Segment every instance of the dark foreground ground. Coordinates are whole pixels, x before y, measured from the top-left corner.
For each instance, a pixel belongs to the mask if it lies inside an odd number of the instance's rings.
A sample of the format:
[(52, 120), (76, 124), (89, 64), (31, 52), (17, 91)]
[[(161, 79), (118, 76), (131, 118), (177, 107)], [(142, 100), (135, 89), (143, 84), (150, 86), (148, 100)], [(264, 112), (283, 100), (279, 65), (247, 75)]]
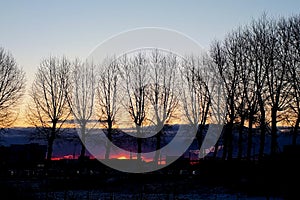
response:
[(75, 160), (68, 160), (52, 161), (47, 168), (46, 163), (14, 163), (12, 164), (2, 163), (1, 168), (0, 186), (1, 200), (8, 199), (150, 199), (265, 199), (299, 199), (299, 192), (298, 184), (300, 176), (299, 173), (300, 165), (297, 158), (278, 157), (271, 159), (266, 159), (263, 161), (231, 161), (203, 160), (192, 165), (186, 160), (180, 160), (159, 171), (141, 174), (134, 174), (119, 172), (111, 169), (105, 166), (96, 160), (87, 160), (83, 161)]

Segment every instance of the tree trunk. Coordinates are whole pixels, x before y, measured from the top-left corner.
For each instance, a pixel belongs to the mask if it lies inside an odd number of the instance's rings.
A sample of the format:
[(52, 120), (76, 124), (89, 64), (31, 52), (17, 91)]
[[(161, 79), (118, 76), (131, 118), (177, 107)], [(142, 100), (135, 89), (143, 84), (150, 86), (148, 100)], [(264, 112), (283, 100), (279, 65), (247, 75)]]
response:
[(299, 126), (300, 120), (300, 113), (299, 113), (297, 118), (293, 132), (292, 143), (292, 145), (297, 145), (297, 138)]
[(274, 156), (276, 154), (277, 150), (277, 118), (276, 120), (277, 116), (277, 106), (274, 106), (271, 111), (272, 124), (271, 131), (271, 156)]
[[(138, 137), (137, 138), (137, 160), (140, 161), (142, 160), (141, 156), (142, 150), (142, 138)], [(137, 126), (137, 135), (139, 136), (141, 135), (140, 126)]]
[[(228, 154), (227, 158), (228, 160), (232, 160), (233, 152), (233, 126), (235, 117), (234, 110), (235, 110), (234, 107), (234, 101), (233, 97), (231, 97), (230, 104), (230, 121), (228, 125), (226, 130), (227, 140), (227, 144)], [(225, 157), (226, 159), (226, 154)]]
[(259, 150), (258, 159), (261, 160), (262, 160), (263, 156), (264, 156), (265, 148), (266, 132), (267, 132), (266, 121), (265, 114), (264, 110), (263, 113), (261, 110), (260, 129), (260, 141)]
[(112, 125), (112, 121), (108, 121), (108, 128), (107, 130), (108, 134), (107, 132), (108, 141), (106, 145), (105, 160), (106, 158), (106, 160), (110, 158), (111, 145), (112, 139), (112, 130), (113, 132)]
[(158, 164), (159, 162), (159, 158), (160, 154), (161, 150), (160, 152), (161, 146), (161, 136), (163, 135), (163, 131), (161, 129), (156, 135), (156, 150), (154, 160), (155, 164)]
[(233, 136), (232, 138), (233, 122), (233, 118), (226, 126), (224, 134), (223, 151), (222, 159), (225, 160), (226, 160), (226, 158), (229, 160), (233, 159), (232, 158), (233, 149), (232, 144)]
[(242, 114), (241, 121), (239, 129), (239, 133), (238, 146), (238, 160), (241, 160), (243, 152), (243, 133), (245, 120), (245, 116), (243, 115)]
[(53, 120), (52, 125), (50, 136), (48, 139), (47, 157), (47, 161), (51, 161), (53, 150), (53, 145), (56, 134), (56, 121), (54, 121)]
[[(215, 146), (214, 144), (214, 149), (213, 158), (216, 159), (219, 148), (219, 141), (220, 137), (216, 142)], [(221, 135), (219, 136), (222, 136), (226, 127), (227, 126), (222, 126), (222, 129), (219, 131), (221, 131)], [(220, 124), (217, 125), (220, 126)]]
[(228, 125), (230, 124), (226, 124), (225, 126), (225, 130), (223, 136), (223, 147), (222, 160), (226, 160), (228, 148)]
[(109, 159), (110, 157), (111, 146), (112, 138), (112, 130), (110, 129), (108, 129), (108, 135), (107, 133), (108, 141), (106, 145), (105, 159)]
[(233, 148), (232, 143), (233, 138), (232, 134), (233, 126), (233, 118), (231, 118), (230, 121), (226, 126), (224, 134), (223, 151), (222, 159), (225, 160), (227, 159), (230, 160), (232, 159)]
[(260, 111), (261, 114), (260, 119), (260, 139), (259, 156), (259, 160), (263, 160), (262, 159), (264, 155), (265, 140), (266, 130), (266, 117), (264, 104), (262, 99), (260, 95), (258, 95), (258, 99)]
[(85, 145), (86, 141), (85, 128), (85, 126), (81, 127), (81, 136), (82, 134), (81, 139), (81, 152), (79, 158), (80, 160), (84, 160), (86, 149)]
[[(198, 129), (197, 127), (196, 137), (197, 141), (197, 143), (200, 151), (202, 144), (203, 140), (202, 136), (204, 128), (204, 125), (200, 125)], [(198, 152), (201, 154), (204, 152)], [(204, 156), (205, 155), (200, 156), (203, 158)]]
[(219, 141), (218, 139), (215, 145), (214, 144), (214, 149), (213, 158), (216, 159), (219, 146), (218, 147), (219, 143)]
[(230, 125), (228, 131), (228, 155), (227, 159), (230, 160), (232, 160), (233, 154), (233, 132), (232, 134), (233, 130), (233, 118), (231, 123), (230, 121)]
[(51, 161), (53, 150), (53, 145), (55, 137), (55, 136), (52, 132), (51, 135), (48, 139), (47, 155), (47, 161)]
[(249, 119), (248, 131), (248, 135), (247, 150), (247, 160), (249, 161), (251, 160), (252, 148), (252, 144), (253, 128), (253, 116), (251, 113)]
[(141, 142), (142, 144), (142, 138), (137, 138), (137, 143), (138, 147), (137, 152), (137, 160), (139, 161), (143, 160), (141, 158), (142, 148)]

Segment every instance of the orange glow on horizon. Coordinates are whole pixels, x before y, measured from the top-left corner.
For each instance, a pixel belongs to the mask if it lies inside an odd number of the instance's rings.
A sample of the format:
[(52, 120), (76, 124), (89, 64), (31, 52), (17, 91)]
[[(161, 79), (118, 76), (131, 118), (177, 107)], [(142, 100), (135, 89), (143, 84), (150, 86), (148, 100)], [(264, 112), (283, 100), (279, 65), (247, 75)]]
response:
[[(137, 158), (136, 154), (132, 155), (132, 156), (124, 154), (112, 154), (111, 156), (110, 154), (110, 159), (127, 160), (133, 160), (137, 159)], [(79, 155), (75, 155), (75, 158), (74, 155), (65, 155), (64, 156), (56, 157), (52, 157), (51, 160), (55, 161), (62, 160), (66, 160), (78, 159), (79, 157)], [(142, 160), (145, 162), (152, 162), (153, 160), (153, 158), (147, 158), (142, 156)], [(161, 165), (165, 165), (166, 163), (165, 159), (164, 160), (159, 161), (160, 166)], [(98, 157), (90, 156), (89, 155), (89, 159), (99, 159)]]
[(51, 160), (55, 161), (59, 160), (68, 159), (75, 159), (73, 155), (65, 155), (61, 157), (52, 157)]
[(57, 157), (52, 157), (51, 160), (54, 161), (61, 160), (63, 158)]
[(118, 159), (122, 160), (127, 159), (129, 159), (125, 156), (121, 156), (116, 159)]

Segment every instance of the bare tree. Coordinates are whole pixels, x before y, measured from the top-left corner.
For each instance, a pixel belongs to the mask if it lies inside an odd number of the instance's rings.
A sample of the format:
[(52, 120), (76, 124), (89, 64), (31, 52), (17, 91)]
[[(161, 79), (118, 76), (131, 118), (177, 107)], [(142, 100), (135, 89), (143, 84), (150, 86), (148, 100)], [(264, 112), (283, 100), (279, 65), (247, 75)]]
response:
[(300, 28), (300, 15), (292, 17), (289, 20), (289, 25), (288, 25), (290, 33), (290, 43), (289, 41), (290, 49), (290, 54), (291, 58), (290, 59), (289, 72), (288, 72), (290, 79), (292, 87), (291, 93), (290, 93), (293, 99), (294, 100), (290, 103), (288, 115), (288, 119), (290, 120), (294, 119), (292, 123), (293, 127), (293, 135), (292, 144), (295, 145), (297, 144), (297, 137), (299, 129), (300, 117), (300, 86), (299, 88), (300, 82), (300, 34), (299, 36)]
[[(257, 22), (253, 22), (251, 27), (240, 27), (227, 36), (223, 44), (218, 43), (214, 45), (214, 53), (212, 54), (216, 64), (219, 65), (218, 70), (219, 75), (224, 84), (225, 90), (227, 97), (227, 108), (229, 119), (224, 137), (225, 146), (224, 147), (226, 152), (226, 144), (228, 141), (228, 131), (232, 132), (232, 125), (237, 122), (239, 123), (238, 158), (241, 158), (243, 154), (244, 128), (246, 120), (248, 123), (248, 131), (247, 158), (250, 159), (252, 152), (252, 142), (253, 126), (257, 121), (258, 114), (258, 109), (260, 106), (261, 144), (261, 149), (264, 149), (266, 126), (266, 118), (265, 116), (266, 102), (269, 96), (270, 95), (266, 95), (266, 69), (267, 61), (269, 61), (266, 45), (268, 41), (266, 33), (266, 22), (262, 19)], [(224, 151), (223, 158), (225, 153)]]
[(211, 99), (207, 77), (209, 77), (207, 73), (208, 69), (203, 56), (202, 58), (198, 57), (190, 56), (185, 59), (182, 64), (182, 99), (184, 114), (190, 125), (192, 125), (192, 130), (196, 133), (196, 137), (198, 144), (199, 150), (201, 147), (203, 138), (202, 137), (205, 125), (208, 119), (211, 102)]
[[(100, 120), (105, 126), (107, 130), (107, 136), (110, 141), (112, 141), (112, 135), (114, 130), (113, 127), (116, 119), (116, 115), (119, 109), (119, 105), (117, 101), (119, 76), (120, 76), (119, 71), (119, 67), (118, 60), (113, 59), (102, 64), (105, 65), (101, 67), (98, 83), (96, 91), (97, 91), (97, 99), (98, 105), (100, 109)], [(109, 159), (111, 147), (111, 142), (109, 142), (106, 145), (105, 159)]]
[(233, 134), (232, 134), (234, 122), (237, 116), (237, 107), (236, 102), (237, 104), (239, 96), (238, 92), (239, 92), (238, 88), (240, 81), (240, 65), (238, 64), (239, 60), (239, 50), (240, 43), (238, 33), (232, 32), (234, 33), (230, 34), (225, 38), (224, 43), (218, 42), (213, 43), (211, 50), (211, 56), (215, 65), (217, 69), (218, 74), (223, 83), (227, 99), (226, 104), (228, 119), (223, 136), (223, 143), (224, 145), (223, 150), (223, 154), (222, 159), (232, 159), (233, 147), (232, 140), (233, 142)]
[(7, 52), (2, 48), (0, 48), (0, 128), (4, 128), (9, 126), (13, 124), (16, 119), (18, 113), (16, 108), (17, 108), (21, 98), (24, 93), (25, 85), (25, 74), (22, 69), (19, 68), (15, 60), (11, 54)]
[(156, 135), (156, 150), (155, 154), (154, 161), (157, 165), (159, 158), (160, 154), (161, 142), (161, 138), (163, 134), (163, 128), (166, 123), (174, 116), (174, 112), (178, 104), (178, 92), (176, 91), (177, 87), (178, 75), (178, 59), (176, 55), (170, 54), (165, 55), (157, 50), (154, 50), (151, 57), (149, 58), (150, 64), (149, 72), (150, 78), (149, 92), (148, 96), (150, 100), (154, 115), (154, 119), (153, 123), (155, 124), (157, 134)]
[(257, 116), (260, 128), (260, 140), (259, 155), (259, 159), (263, 158), (265, 146), (265, 138), (267, 131), (267, 104), (269, 97), (267, 89), (267, 67), (270, 63), (269, 52), (269, 48), (268, 44), (271, 40), (269, 33), (269, 22), (264, 14), (259, 20), (252, 22), (250, 27), (247, 30), (248, 51), (247, 52), (248, 67), (252, 72), (250, 75), (250, 81), (253, 82), (252, 87), (248, 88), (254, 92), (247, 93), (253, 98), (247, 98), (247, 103), (249, 107), (249, 126), (248, 139), (247, 154), (247, 158), (249, 161), (251, 157), (252, 145), (252, 126), (255, 121), (256, 106), (258, 110)]
[(249, 66), (249, 61), (247, 56), (249, 52), (248, 36), (247, 38), (248, 32), (240, 27), (236, 32), (236, 39), (238, 44), (237, 62), (240, 71), (238, 88), (237, 111), (239, 126), (238, 149), (238, 159), (241, 159), (243, 155), (243, 144), (244, 128), (246, 120), (250, 121), (249, 122), (248, 140), (248, 144), (252, 145), (252, 128), (253, 118), (255, 107), (255, 98), (256, 96), (254, 90), (254, 83), (252, 79), (252, 70)]
[(123, 75), (124, 82), (126, 94), (126, 98), (125, 108), (128, 112), (134, 123), (136, 129), (137, 135), (137, 146), (138, 144), (137, 153), (137, 159), (141, 161), (142, 143), (142, 138), (144, 134), (142, 128), (146, 122), (146, 115), (148, 111), (149, 103), (149, 99), (147, 98), (149, 79), (149, 75), (147, 65), (147, 59), (145, 53), (140, 52), (129, 59), (126, 55), (122, 58), (120, 65)]
[(267, 76), (266, 75), (267, 83), (267, 88), (269, 95), (269, 99), (268, 104), (270, 105), (271, 109), (271, 155), (274, 155), (277, 151), (278, 146), (277, 141), (277, 123), (279, 119), (278, 115), (284, 111), (289, 103), (289, 96), (290, 84), (288, 84), (287, 75), (289, 64), (289, 46), (290, 34), (287, 27), (286, 20), (282, 19), (277, 22), (277, 24), (274, 20), (270, 20), (268, 28), (269, 28), (268, 34), (269, 40), (267, 46), (268, 50), (267, 54), (269, 62), (266, 66), (266, 70)]
[[(221, 137), (223, 130), (224, 132), (224, 124), (226, 124), (227, 108), (227, 100), (225, 88), (224, 84), (222, 80), (219, 76), (218, 70), (214, 63), (215, 62), (210, 59), (209, 64), (209, 68), (211, 72), (211, 76), (210, 74), (211, 80), (210, 87), (209, 87), (211, 103), (210, 108), (210, 114), (209, 118), (210, 122), (210, 129), (213, 125), (215, 134), (218, 134), (218, 131)], [(213, 158), (216, 158), (220, 146), (219, 145), (219, 139), (215, 142), (213, 154)]]
[(255, 29), (255, 26), (250, 28), (246, 27), (243, 36), (245, 41), (244, 46), (245, 50), (244, 52), (245, 58), (245, 62), (242, 66), (242, 74), (243, 86), (245, 97), (245, 109), (246, 117), (248, 121), (248, 131), (247, 154), (247, 160), (250, 160), (252, 155), (253, 137), (253, 125), (258, 122), (258, 111), (260, 105), (261, 117), (260, 121), (261, 131), (261, 137), (262, 143), (264, 146), (265, 134), (265, 118), (265, 108), (263, 89), (265, 81), (264, 82), (266, 73), (264, 73), (263, 65), (261, 63), (262, 58), (260, 53), (261, 47), (259, 43), (260, 36), (255, 34), (259, 31), (250, 31), (251, 28)]
[(44, 135), (48, 141), (47, 160), (50, 161), (52, 156), (53, 148), (53, 143), (55, 139), (60, 132), (61, 128), (66, 120), (69, 116), (71, 112), (67, 99), (66, 93), (70, 91), (70, 62), (64, 57), (60, 59), (55, 57), (51, 57), (42, 61), (35, 75), (35, 79), (32, 85), (32, 89), (30, 95), (32, 100), (32, 104), (29, 108), (29, 119), (31, 123), (37, 127), (38, 131)]
[(86, 150), (85, 145), (86, 141), (86, 137), (89, 132), (90, 128), (94, 128), (94, 125), (88, 126), (93, 117), (94, 111), (95, 88), (96, 81), (94, 69), (95, 68), (93, 64), (86, 61), (85, 63), (76, 60), (73, 65), (72, 74), (72, 90), (67, 93), (68, 97), (68, 101), (73, 115), (75, 120), (75, 124), (79, 126), (79, 128), (81, 139), (81, 150), (80, 157), (82, 160), (85, 156)]

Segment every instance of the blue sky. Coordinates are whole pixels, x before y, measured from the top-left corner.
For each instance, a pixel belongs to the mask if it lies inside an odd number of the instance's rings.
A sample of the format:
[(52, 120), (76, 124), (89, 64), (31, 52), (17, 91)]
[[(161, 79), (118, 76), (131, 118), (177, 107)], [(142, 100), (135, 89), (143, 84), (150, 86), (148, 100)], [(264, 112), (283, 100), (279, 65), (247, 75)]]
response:
[(211, 41), (215, 39), (222, 39), (226, 33), (239, 26), (248, 23), (254, 18), (258, 18), (264, 12), (273, 17), (282, 16), (289, 16), (293, 14), (300, 14), (300, 1), (256, 0), (249, 1), (239, 0), (235, 0), (219, 1), (215, 0), (181, 1), (176, 0), (172, 1), (98, 1), (54, 0), (50, 1), (34, 0), (21, 1), (13, 0), (11, 1), (0, 1), (0, 45), (11, 52), (26, 72), (29, 83), (41, 59), (53, 55), (65, 55), (71, 58), (86, 58), (91, 50), (107, 38), (120, 32), (139, 27), (160, 27), (177, 30), (191, 37), (204, 47), (208, 48)]

